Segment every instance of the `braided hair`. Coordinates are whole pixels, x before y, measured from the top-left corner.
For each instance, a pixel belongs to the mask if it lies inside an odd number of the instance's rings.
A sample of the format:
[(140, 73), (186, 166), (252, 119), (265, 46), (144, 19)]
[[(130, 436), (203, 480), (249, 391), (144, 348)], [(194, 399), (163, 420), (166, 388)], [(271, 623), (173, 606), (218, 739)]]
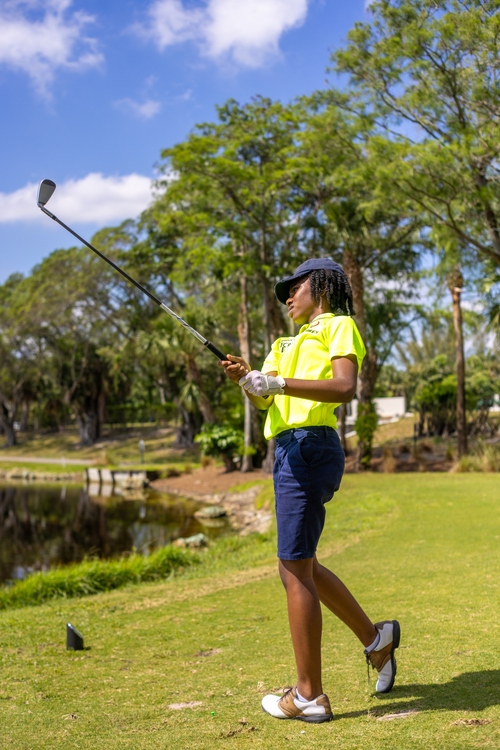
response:
[(352, 291), (347, 276), (342, 273), (328, 269), (313, 270), (308, 276), (310, 280), (311, 295), (317, 304), (320, 305), (320, 298), (324, 293), (332, 311), (335, 315), (342, 315), (353, 316), (354, 314)]

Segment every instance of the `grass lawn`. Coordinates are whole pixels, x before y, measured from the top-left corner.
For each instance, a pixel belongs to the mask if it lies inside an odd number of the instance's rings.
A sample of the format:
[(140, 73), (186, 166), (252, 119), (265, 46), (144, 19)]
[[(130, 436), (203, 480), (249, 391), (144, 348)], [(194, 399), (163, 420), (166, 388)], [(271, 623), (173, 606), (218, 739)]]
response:
[[(499, 587), (500, 492), (497, 475), (438, 474), (382, 475), (346, 475), (341, 492), (331, 506), (319, 556), (346, 581), (373, 620), (398, 618), (402, 627), (402, 645), (398, 652), (398, 680), (388, 696), (374, 695), (375, 677), (368, 685), (362, 648), (348, 630), (327, 611), (324, 620), (324, 686), (333, 706), (335, 721), (320, 725), (275, 720), (261, 712), (260, 699), (265, 693), (295, 683), (293, 657), (287, 625), (285, 597), (277, 576), (271, 541), (243, 547), (201, 569), (197, 567), (161, 583), (0, 613), (2, 680), (0, 687), (0, 748), (19, 750), (82, 748), (88, 750), (174, 750), (246, 747), (280, 750), (285, 747), (330, 750), (499, 748), (500, 744)], [(87, 651), (65, 652), (65, 624), (69, 621), (83, 632)], [(177, 711), (174, 704), (193, 704)]]
[[(145, 445), (145, 464), (151, 468), (158, 468), (175, 466), (180, 468), (188, 464), (194, 468), (200, 465), (199, 451), (176, 450), (171, 447), (175, 437), (173, 428), (158, 428), (154, 426), (131, 428), (122, 431), (106, 432), (104, 438), (93, 446), (84, 448), (79, 445), (79, 437), (76, 429), (68, 428), (62, 433), (21, 433), (18, 437), (18, 445), (11, 447), (0, 446), (0, 455), (9, 457), (16, 466), (21, 466), (23, 457), (56, 458), (62, 462), (63, 458), (80, 460), (88, 465), (118, 466), (123, 463), (140, 466), (139, 440), (143, 438)], [(6, 463), (2, 460), (0, 468), (5, 468)], [(52, 471), (58, 471), (61, 467), (57, 467)]]

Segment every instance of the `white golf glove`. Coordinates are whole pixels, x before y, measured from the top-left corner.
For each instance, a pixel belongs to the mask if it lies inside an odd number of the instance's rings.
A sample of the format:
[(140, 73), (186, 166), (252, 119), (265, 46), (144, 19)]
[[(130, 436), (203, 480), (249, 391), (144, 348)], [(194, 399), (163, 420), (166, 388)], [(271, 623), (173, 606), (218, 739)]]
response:
[(250, 394), (262, 397), (272, 395), (283, 394), (286, 381), (280, 376), (276, 376), (266, 375), (257, 370), (252, 370), (245, 376), (239, 380), (239, 385), (244, 387)]

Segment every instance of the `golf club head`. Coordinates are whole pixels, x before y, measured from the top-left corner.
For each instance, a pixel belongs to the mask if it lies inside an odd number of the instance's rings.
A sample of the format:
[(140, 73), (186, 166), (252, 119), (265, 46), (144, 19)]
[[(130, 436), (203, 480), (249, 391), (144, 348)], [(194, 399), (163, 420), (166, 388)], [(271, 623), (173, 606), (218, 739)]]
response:
[(48, 179), (45, 179), (40, 182), (37, 199), (37, 205), (42, 208), (50, 199), (56, 188), (56, 184), (52, 181)]

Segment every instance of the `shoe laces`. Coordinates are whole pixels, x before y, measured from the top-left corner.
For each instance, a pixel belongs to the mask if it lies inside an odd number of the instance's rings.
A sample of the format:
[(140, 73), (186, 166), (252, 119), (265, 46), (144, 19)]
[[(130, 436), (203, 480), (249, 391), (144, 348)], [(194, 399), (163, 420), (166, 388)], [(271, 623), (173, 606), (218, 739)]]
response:
[(294, 686), (292, 686), (285, 690), (281, 699), (281, 700), (285, 699), (290, 695), (293, 690)]
[(367, 653), (365, 650), (365, 656), (366, 660), (367, 668), (368, 683), (370, 683), (371, 676), (370, 671), (370, 666), (374, 669), (376, 668), (375, 667), (371, 661), (371, 652)]

